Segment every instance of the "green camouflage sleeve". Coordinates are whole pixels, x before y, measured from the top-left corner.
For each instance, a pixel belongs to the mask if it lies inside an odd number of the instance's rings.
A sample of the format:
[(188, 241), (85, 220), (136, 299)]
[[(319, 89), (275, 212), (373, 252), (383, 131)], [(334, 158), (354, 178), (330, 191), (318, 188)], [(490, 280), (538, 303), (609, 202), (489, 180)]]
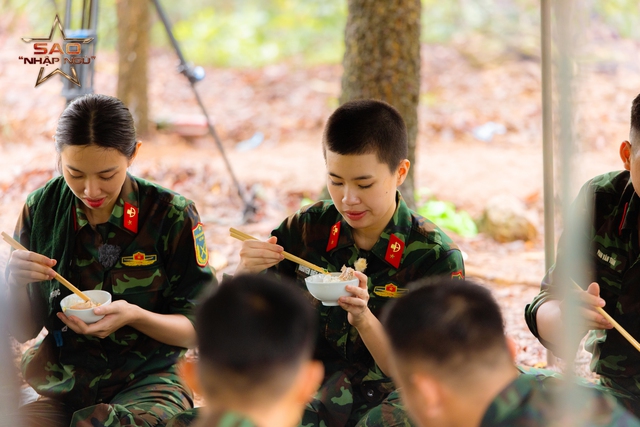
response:
[(173, 213), (175, 220), (166, 235), (160, 237), (170, 254), (170, 258), (166, 261), (165, 268), (170, 284), (170, 294), (172, 298), (169, 309), (169, 313), (176, 314), (183, 314), (193, 323), (195, 319), (194, 308), (199, 295), (210, 286), (218, 286), (213, 270), (208, 264), (208, 254), (204, 237), (203, 227), (194, 204), (190, 202), (182, 211), (177, 210)]
[[(539, 307), (549, 300), (555, 300), (559, 299), (558, 291), (557, 266), (565, 263), (566, 254), (569, 249), (567, 247), (566, 236), (564, 232), (559, 241), (556, 257), (556, 261), (546, 274), (541, 283), (540, 293), (525, 307), (525, 320), (530, 330), (540, 341), (545, 347), (550, 348), (551, 344), (540, 338), (538, 331), (536, 318)], [(594, 181), (588, 181), (581, 189), (578, 195), (572, 204), (571, 209), (572, 215), (569, 217), (574, 218), (581, 223), (586, 224), (584, 231), (593, 229), (593, 192), (591, 187)], [(587, 271), (590, 279), (594, 279), (592, 269), (589, 265), (584, 265), (582, 271)]]
[[(300, 253), (299, 243), (302, 237), (297, 230), (301, 229), (303, 224), (301, 220), (302, 213), (307, 208), (303, 208), (287, 218), (276, 228), (272, 231), (271, 235), (277, 237), (277, 243), (285, 248), (285, 250), (297, 255), (304, 257), (304, 253)], [(289, 279), (296, 279), (296, 274), (297, 264), (291, 261), (285, 259), (269, 270), (279, 277), (285, 277)]]
[(424, 274), (424, 277), (445, 276), (448, 278), (454, 278), (463, 279), (465, 275), (464, 264), (461, 252), (459, 249), (451, 249), (446, 252), (444, 256), (438, 258), (428, 269)]

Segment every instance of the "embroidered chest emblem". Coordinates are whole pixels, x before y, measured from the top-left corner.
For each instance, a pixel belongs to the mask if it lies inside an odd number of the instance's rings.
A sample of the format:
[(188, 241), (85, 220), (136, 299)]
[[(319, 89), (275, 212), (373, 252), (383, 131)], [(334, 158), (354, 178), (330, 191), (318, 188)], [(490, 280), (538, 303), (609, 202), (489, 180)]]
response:
[(374, 294), (383, 297), (393, 298), (397, 298), (403, 295), (407, 292), (407, 289), (401, 288), (392, 283), (390, 283), (383, 286), (374, 286)]
[(153, 264), (157, 261), (157, 255), (147, 255), (142, 252), (137, 252), (130, 256), (126, 256), (121, 258), (121, 263), (126, 266), (145, 266)]

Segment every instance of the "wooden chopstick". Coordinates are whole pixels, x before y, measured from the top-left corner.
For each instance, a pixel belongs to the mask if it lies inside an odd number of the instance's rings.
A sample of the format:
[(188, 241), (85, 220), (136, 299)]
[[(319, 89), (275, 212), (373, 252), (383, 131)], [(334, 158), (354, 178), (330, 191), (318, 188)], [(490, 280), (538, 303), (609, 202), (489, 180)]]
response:
[[(57, 280), (85, 301), (90, 301), (89, 297), (77, 288), (66, 279), (57, 273), (54, 278)], [(26, 248), (17, 241), (4, 232), (1, 233), (4, 241), (10, 244), (14, 249), (19, 250), (23, 250), (28, 251), (28, 249)]]
[[(640, 352), (640, 343), (635, 339), (615, 320), (601, 307), (594, 306), (595, 310), (605, 318), (608, 322), (612, 324), (615, 329), (632, 345)], [(585, 291), (585, 289), (581, 288), (578, 284), (572, 281), (575, 287), (581, 291)]]
[[(292, 261), (324, 274), (330, 274), (327, 270), (289, 253), (285, 251), (281, 252), (285, 258)], [(254, 237), (240, 231), (234, 228), (229, 228), (230, 236), (237, 239), (242, 241), (249, 240), (259, 240)]]

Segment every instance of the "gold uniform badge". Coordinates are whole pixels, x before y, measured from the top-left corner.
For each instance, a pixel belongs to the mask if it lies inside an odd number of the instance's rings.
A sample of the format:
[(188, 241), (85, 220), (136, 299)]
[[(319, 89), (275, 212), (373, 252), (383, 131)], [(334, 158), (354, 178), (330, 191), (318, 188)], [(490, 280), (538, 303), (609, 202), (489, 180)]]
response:
[(137, 252), (130, 256), (126, 256), (121, 258), (121, 263), (126, 266), (145, 266), (153, 264), (157, 261), (157, 255), (147, 255), (142, 252)]
[(374, 286), (374, 294), (384, 297), (393, 298), (397, 298), (403, 295), (407, 292), (408, 289), (400, 288), (394, 284), (390, 283), (383, 286)]

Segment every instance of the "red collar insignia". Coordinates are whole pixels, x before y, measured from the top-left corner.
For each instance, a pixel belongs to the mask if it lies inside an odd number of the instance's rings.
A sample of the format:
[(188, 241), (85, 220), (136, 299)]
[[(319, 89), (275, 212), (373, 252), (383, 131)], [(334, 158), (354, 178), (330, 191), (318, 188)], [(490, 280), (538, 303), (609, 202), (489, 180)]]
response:
[(339, 221), (331, 227), (331, 230), (329, 240), (326, 249), (327, 253), (328, 252), (335, 248), (337, 246), (340, 234), (341, 222), (342, 221)]
[(392, 265), (397, 269), (399, 267), (405, 246), (404, 242), (396, 236), (392, 234), (389, 239), (387, 250), (385, 256), (385, 261)]
[(127, 202), (125, 202), (124, 207), (123, 222), (124, 228), (134, 233), (138, 233), (138, 208), (135, 207)]

